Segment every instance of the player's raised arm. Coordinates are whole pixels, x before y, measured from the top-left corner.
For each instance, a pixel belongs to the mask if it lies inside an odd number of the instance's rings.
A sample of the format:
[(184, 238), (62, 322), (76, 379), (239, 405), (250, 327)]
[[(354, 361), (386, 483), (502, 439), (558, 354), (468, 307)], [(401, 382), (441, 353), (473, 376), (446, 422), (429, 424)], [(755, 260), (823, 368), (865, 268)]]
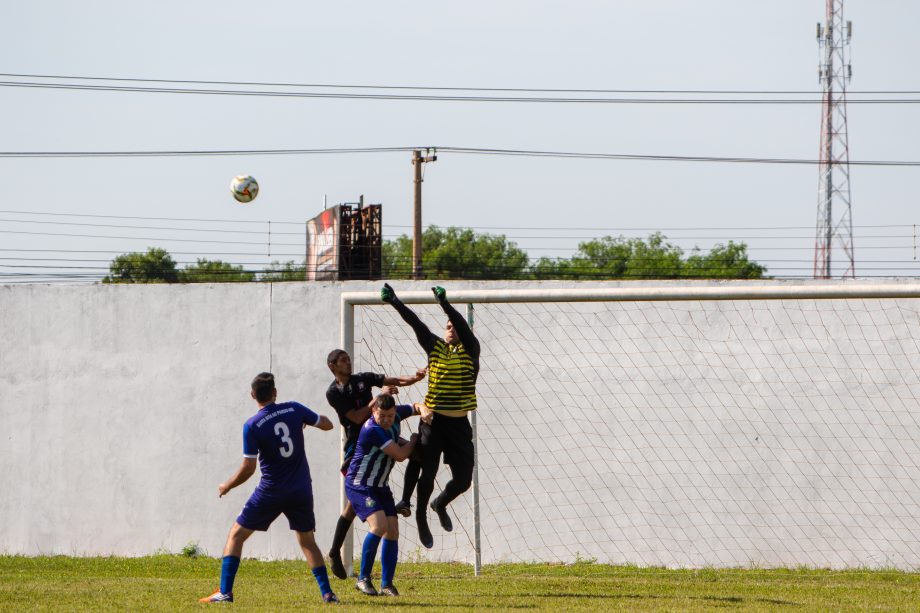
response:
[(427, 373), (427, 367), (425, 368), (420, 368), (417, 370), (415, 375), (410, 376), (394, 377), (388, 376), (384, 378), (384, 386), (390, 386), (403, 387), (415, 384), (423, 379)]
[(443, 309), (465, 349), (475, 360), (480, 356), (480, 345), (467, 321), (447, 300), (446, 291), (443, 287), (436, 286), (431, 289), (439, 304)]
[(413, 329), (416, 335), (418, 342), (426, 353), (430, 353), (439, 339), (418, 317), (413, 311), (403, 304), (401, 300), (397, 297), (392, 287), (388, 284), (385, 284), (381, 290), (381, 300), (392, 305), (397, 311), (405, 322), (409, 324)]

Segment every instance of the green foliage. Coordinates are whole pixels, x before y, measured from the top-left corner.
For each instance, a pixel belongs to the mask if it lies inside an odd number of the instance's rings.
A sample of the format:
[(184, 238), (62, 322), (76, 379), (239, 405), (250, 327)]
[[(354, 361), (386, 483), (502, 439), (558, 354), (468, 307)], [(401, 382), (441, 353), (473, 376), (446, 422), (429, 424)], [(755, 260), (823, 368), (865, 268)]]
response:
[(227, 282), (248, 282), (255, 280), (255, 274), (244, 270), (242, 266), (237, 266), (218, 260), (210, 260), (200, 257), (195, 264), (188, 266), (179, 273), (179, 281), (185, 283), (206, 283)]
[[(685, 259), (682, 250), (660, 233), (651, 234), (645, 239), (608, 236), (581, 242), (575, 255), (570, 258), (551, 259), (543, 257), (529, 265), (527, 254), (504, 236), (477, 233), (468, 228), (430, 226), (423, 233), (423, 272), (426, 279), (522, 279), (597, 280), (630, 279), (760, 279), (766, 274), (766, 267), (750, 260), (745, 243), (718, 244), (705, 254), (697, 248)], [(118, 256), (110, 266), (110, 274), (104, 278), (103, 283), (247, 282), (256, 280), (271, 282), (304, 281), (306, 277), (306, 263), (274, 261), (259, 274), (219, 260), (198, 259), (197, 263), (179, 271), (167, 251), (151, 247), (146, 253), (130, 253)], [(412, 242), (410, 237), (403, 235), (382, 244), (382, 277), (389, 279), (412, 278)]]
[(305, 281), (306, 277), (306, 264), (296, 265), (293, 259), (283, 263), (277, 261), (273, 261), (268, 268), (264, 269), (259, 277), (259, 281), (272, 282)]
[(682, 249), (666, 241), (666, 236), (655, 232), (648, 239), (616, 237), (609, 236), (580, 243), (578, 251), (571, 259), (552, 260), (548, 258), (539, 258), (531, 268), (532, 277), (538, 279), (634, 279), (725, 278), (744, 279), (763, 278), (766, 268), (748, 259), (745, 244), (729, 242), (727, 246), (717, 245), (705, 256), (697, 249), (684, 261)]
[[(423, 266), (424, 277), (428, 279), (498, 279), (521, 278), (526, 271), (528, 260), (527, 254), (504, 236), (474, 233), (472, 229), (452, 227), (442, 229), (436, 226), (429, 226), (422, 234)], [(403, 235), (394, 240), (385, 242), (383, 246), (383, 277), (388, 278), (410, 278), (412, 270), (412, 241), (410, 237)]]
[(684, 266), (684, 276), (695, 278), (719, 278), (752, 279), (763, 278), (767, 268), (749, 260), (744, 243), (737, 244), (729, 240), (728, 245), (717, 244), (707, 255), (702, 256), (697, 249), (687, 260)]
[(192, 558), (196, 558), (200, 556), (206, 555), (203, 549), (201, 549), (197, 542), (191, 542), (191, 541), (185, 545), (180, 552), (181, 556)]
[(179, 281), (179, 274), (176, 268), (176, 264), (168, 252), (160, 248), (149, 248), (146, 253), (134, 252), (117, 256), (110, 265), (110, 274), (103, 278), (103, 283), (174, 283)]

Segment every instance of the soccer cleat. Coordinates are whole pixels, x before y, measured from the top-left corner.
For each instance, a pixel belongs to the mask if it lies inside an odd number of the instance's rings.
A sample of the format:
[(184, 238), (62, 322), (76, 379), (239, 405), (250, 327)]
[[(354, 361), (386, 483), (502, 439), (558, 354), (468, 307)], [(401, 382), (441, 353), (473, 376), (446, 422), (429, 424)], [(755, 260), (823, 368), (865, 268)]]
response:
[(395, 597), (399, 596), (399, 593), (394, 584), (390, 584), (390, 585), (382, 587), (380, 591), (380, 595), (384, 596), (388, 596)]
[(371, 596), (377, 596), (379, 595), (370, 578), (362, 578), (364, 579), (359, 579), (355, 585), (356, 589), (366, 595)]
[(345, 568), (339, 550), (333, 550), (328, 553), (328, 556), (331, 570), (334, 576), (343, 580), (347, 578), (347, 573)]
[(422, 509), (416, 513), (416, 520), (420, 542), (425, 547), (429, 549), (433, 548), (433, 537), (427, 522), (427, 518), (424, 512), (424, 509)]
[(453, 528), (452, 521), (445, 507), (441, 506), (437, 498), (430, 503), (430, 508), (437, 513), (442, 528), (447, 532), (451, 532)]
[(326, 604), (339, 604), (340, 602), (335, 593), (331, 592), (323, 594), (323, 602)]
[(209, 596), (199, 599), (199, 603), (210, 603), (233, 602), (233, 597), (232, 593), (225, 594), (221, 593), (218, 588), (214, 593)]
[(447, 296), (446, 295), (446, 290), (442, 287), (436, 286), (431, 288), (434, 295), (438, 302), (442, 302), (446, 300)]
[(411, 505), (408, 501), (401, 500), (395, 504), (395, 511), (400, 515), (404, 517), (409, 517), (411, 514)]
[(390, 285), (385, 283), (381, 289), (380, 294), (382, 301), (388, 303), (392, 302), (395, 297), (395, 292)]

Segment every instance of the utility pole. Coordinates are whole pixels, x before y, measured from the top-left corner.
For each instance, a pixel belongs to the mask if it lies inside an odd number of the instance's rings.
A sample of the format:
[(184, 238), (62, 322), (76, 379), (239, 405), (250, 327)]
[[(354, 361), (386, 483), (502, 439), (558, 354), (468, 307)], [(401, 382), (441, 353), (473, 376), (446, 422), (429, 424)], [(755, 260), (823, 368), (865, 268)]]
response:
[(843, 15), (843, 0), (826, 0), (826, 21), (817, 25), (817, 38), (822, 55), (818, 73), (823, 89), (817, 219), (813, 271), (814, 279), (828, 279), (832, 277), (832, 251), (835, 244), (843, 252), (845, 269), (842, 277), (855, 277), (855, 266), (852, 230), (846, 98), (846, 87), (853, 73), (849, 61), (849, 46), (852, 33), (852, 22), (845, 21)]
[(412, 278), (418, 280), (422, 279), (422, 185), (423, 179), (422, 164), (437, 161), (436, 150), (433, 155), (427, 155), (430, 149), (426, 149), (426, 156), (422, 156), (420, 150), (414, 150), (413, 153), (412, 163), (414, 167), (414, 214), (413, 237), (413, 253)]

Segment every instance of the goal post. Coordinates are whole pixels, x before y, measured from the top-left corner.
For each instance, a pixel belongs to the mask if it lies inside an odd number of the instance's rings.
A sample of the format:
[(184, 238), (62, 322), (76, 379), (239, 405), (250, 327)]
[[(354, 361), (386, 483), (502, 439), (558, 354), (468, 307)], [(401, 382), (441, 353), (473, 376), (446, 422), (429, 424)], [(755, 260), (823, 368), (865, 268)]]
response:
[[(413, 519), (401, 520), (401, 557), (481, 563), (505, 561), (568, 562), (589, 559), (618, 564), (679, 567), (719, 566), (920, 567), (920, 283), (781, 283), (673, 284), (562, 289), (480, 289), (447, 291), (453, 305), (476, 305), (476, 333), (482, 345), (477, 432), (478, 499), (468, 492), (454, 502), (455, 532), (444, 535), (434, 519), (435, 549), (418, 546)], [(341, 342), (361, 368), (395, 375), (413, 372), (425, 358), (410, 328), (373, 292), (342, 293)], [(429, 291), (406, 291), (399, 294), (437, 334), (446, 320)], [(402, 391), (404, 401), (422, 400), (425, 382)], [(397, 496), (402, 486), (398, 469), (390, 477)], [(437, 482), (443, 486), (450, 472), (442, 466)], [(354, 545), (346, 543), (346, 559)]]

